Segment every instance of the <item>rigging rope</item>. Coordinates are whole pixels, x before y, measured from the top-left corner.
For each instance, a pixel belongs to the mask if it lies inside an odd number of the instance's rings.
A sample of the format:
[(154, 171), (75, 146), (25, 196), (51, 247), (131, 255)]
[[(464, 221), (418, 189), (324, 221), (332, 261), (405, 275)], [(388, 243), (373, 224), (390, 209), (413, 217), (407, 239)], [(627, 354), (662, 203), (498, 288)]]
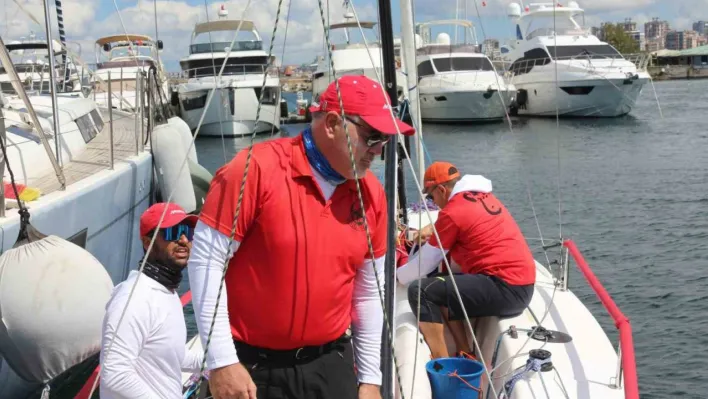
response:
[[(20, 198), (14, 174), (10, 165), (7, 153), (5, 139), (0, 137), (0, 145), (5, 164), (8, 170), (10, 177), (11, 185), (19, 208), (20, 222), (20, 229), (17, 240), (23, 240), (28, 238), (27, 225), (29, 224), (30, 214)], [(4, 119), (4, 115), (0, 109), (0, 118)], [(3, 123), (3, 129), (4, 127), (4, 121)]]
[[(288, 30), (289, 25), (292, 0), (288, 0), (288, 10), (286, 18), (286, 23), (283, 44), (283, 49), (281, 55), (281, 64), (284, 64), (285, 52), (287, 40)], [(277, 112), (274, 112), (273, 117), (273, 121), (271, 131), (271, 137), (275, 136), (275, 124), (277, 120), (276, 116)], [(282, 88), (281, 88), (279, 97), (282, 99)], [(280, 80), (280, 69), (278, 69), (278, 76)], [(280, 107), (280, 102), (278, 102), (276, 106)], [(286, 114), (285, 116), (287, 119), (289, 115)], [(280, 116), (281, 120), (283, 117), (281, 114)]]
[[(116, 326), (116, 332), (118, 331), (125, 315), (144, 268), (148, 256), (144, 256), (139, 268), (139, 273), (132, 287), (125, 306)], [(243, 21), (246, 12), (250, 6), (252, 0), (248, 0), (239, 25), (227, 52), (219, 72), (219, 78), (224, 70), (229, 56)], [(211, 90), (208, 96), (198, 125), (193, 136), (192, 141), (187, 151), (191, 150), (198, 135), (207, 110), (215, 91)], [(161, 225), (167, 212), (166, 206), (159, 219), (147, 249), (146, 254), (150, 253), (153, 247)], [(109, 342), (104, 359), (109, 356), (117, 333), (114, 333)], [(184, 158), (180, 166), (178, 176), (187, 164), (188, 154), (185, 154)], [(168, 197), (164, 202), (169, 203), (177, 188), (178, 187), (174, 186)], [(92, 396), (98, 384), (99, 378), (96, 378), (89, 395)], [(205, 352), (205, 359), (206, 355), (207, 345)], [(201, 370), (203, 372), (204, 363)], [(259, 110), (261, 105), (259, 101)], [(120, 17), (120, 9), (118, 13)], [(19, 0), (13, 0), (16, 2)]]
[[(453, 277), (452, 270), (446, 256), (443, 256), (443, 260), (445, 263), (448, 272), (451, 277), (451, 282), (455, 291), (458, 301), (461, 305), (463, 303), (459, 289)], [(470, 321), (466, 311), (463, 305), (462, 310), (463, 314), (466, 321), (474, 343), (476, 347), (480, 348), (481, 347), (476, 339), (476, 335)], [(415, 170), (412, 164), (410, 156), (405, 146), (401, 146), (402, 151), (405, 155), (405, 157), (409, 164), (411, 171)], [(421, 193), (422, 191), (419, 180), (415, 175), (415, 172), (412, 172), (413, 179), (417, 187), (418, 193)], [(357, 13), (355, 9), (352, 4), (352, 10), (357, 21), (360, 31), (362, 31), (362, 37), (363, 35), (363, 31), (359, 22)], [(430, 221), (432, 219), (426, 202), (425, 200), (422, 204)], [(399, 381), (399, 387), (401, 391), (401, 395), (403, 396), (403, 390), (402, 385), (400, 382), (400, 376), (396, 371), (396, 375)], [(436, 229), (433, 224), (433, 232), (436, 236), (436, 240), (440, 241), (440, 238)], [(369, 50), (368, 43), (364, 37), (364, 43), (368, 53), (371, 59), (371, 55)], [(389, 106), (389, 113), (392, 119), (396, 119), (395, 118), (392, 107)], [(484, 369), (488, 379), (491, 381), (491, 377), (489, 371), (485, 366)], [(385, 98), (388, 98), (384, 88), (384, 85), (380, 85), (381, 90)], [(378, 81), (381, 82), (381, 79), (377, 69), (374, 68)], [(396, 358), (394, 353), (393, 360), (397, 372), (398, 366), (396, 362)], [(483, 357), (481, 353), (479, 353), (482, 364), (486, 364)], [(496, 398), (496, 392), (493, 386), (491, 384), (490, 387)], [(397, 126), (397, 134), (401, 137), (403, 137), (400, 132)], [(419, 274), (418, 281), (423, 277)], [(392, 351), (393, 352), (393, 345), (391, 345)], [(419, 262), (419, 271), (421, 266)], [(385, 310), (383, 315), (386, 316)], [(330, 61), (331, 59), (331, 52), (330, 54)], [(340, 107), (341, 105), (341, 98), (340, 100)], [(333, 64), (331, 68), (334, 68)], [(393, 331), (390, 328), (389, 331)], [(417, 310), (420, 312), (420, 309)], [(353, 157), (352, 160), (353, 163)], [(419, 294), (420, 297), (420, 291)], [(383, 301), (382, 304), (383, 307)]]
[[(497, 93), (502, 104), (502, 108), (504, 109), (505, 115), (511, 135), (515, 136), (512, 122), (508, 110), (501, 93), (501, 87), (499, 80), (501, 77), (492, 61), (491, 63), (497, 85)], [(543, 236), (531, 192), (530, 184), (527, 176), (523, 174), (527, 193), (537, 229), (541, 238)], [(476, 1), (473, 1), (475, 9), (484, 40), (485, 41), (488, 39), (484, 27), (480, 11)], [(550, 260), (546, 251), (544, 249), (544, 254), (548, 266), (550, 267)]]
[[(341, 93), (332, 56), (332, 48), (329, 34), (330, 30), (325, 20), (322, 0), (318, 0), (320, 15), (324, 30), (326, 46), (328, 53), (330, 65), (337, 94), (343, 122), (343, 128), (346, 134), (348, 151), (352, 169), (354, 173), (354, 179), (356, 186), (360, 209), (365, 210), (364, 202), (353, 152), (350, 134), (348, 132), (348, 122), (345, 115)], [(404, 397), (403, 388), (400, 380), (400, 376), (398, 372), (398, 365), (393, 343), (393, 327), (386, 310), (384, 294), (382, 290), (381, 283), (375, 260), (375, 256), (369, 227), (366, 212), (362, 212), (364, 229), (366, 235), (368, 251), (370, 255), (375, 277), (376, 277), (377, 289), (383, 312), (384, 323), (388, 336), (395, 372), (402, 399)], [(362, 29), (355, 11), (354, 13), (360, 30)], [(389, 106), (390, 116), (394, 118), (391, 110), (390, 103), (386, 101)], [(387, 100), (389, 96), (383, 91), (384, 99)], [(381, 89), (384, 90), (384, 85), (380, 84)], [(371, 56), (369, 51), (367, 45), (367, 52)], [(383, 376), (383, 378), (388, 378), (391, 376)], [(354, 10), (353, 4), (350, 4)], [(396, 127), (399, 135), (398, 127)]]
[[(248, 149), (244, 171), (241, 183), (229, 240), (228, 249), (233, 244), (242, 203), (251, 159), (253, 150), (253, 146), (257, 130), (265, 87), (268, 75), (268, 70), (270, 66), (274, 44), (282, 6), (283, 0), (279, 0), (273, 31), (271, 37), (267, 60), (268, 63), (264, 71), (263, 80), (261, 87), (255, 122), (250, 144)], [(220, 301), (224, 286), (224, 282), (230, 262), (228, 256), (224, 264), (223, 271), (212, 318), (206, 344), (204, 350), (204, 355), (200, 371), (200, 376), (196, 396), (198, 398), (201, 389), (208, 351), (218, 310), (218, 305)], [(245, 14), (252, 0), (248, 0), (246, 7), (243, 12), (241, 22), (244, 20)], [(228, 59), (228, 52), (219, 74), (220, 76)], [(234, 36), (234, 42), (240, 29), (241, 23), (239, 23), (239, 28)], [(204, 116), (205, 112), (202, 115), (202, 121)], [(230, 46), (233, 46), (233, 41)]]
[[(228, 160), (225, 148), (226, 148), (223, 127), (223, 119), (222, 114), (224, 102), (230, 100), (229, 95), (224, 101), (223, 93), (220, 86), (220, 78), (217, 82), (217, 76), (215, 62), (213, 43), (211, 31), (207, 32), (209, 38), (210, 50), (213, 71), (214, 81), (214, 91), (219, 91), (219, 96), (220, 100), (217, 109), (219, 120), (220, 135), (222, 142), (222, 150), (225, 164)], [(210, 21), (207, 0), (204, 0), (205, 15), (208, 24)], [(199, 68), (195, 68), (194, 76), (197, 78)], [(241, 24), (240, 22), (236, 34), (237, 35), (240, 30)], [(227, 104), (229, 111), (231, 105)]]
[(506, 399), (510, 397), (514, 387), (519, 380), (526, 374), (529, 374), (533, 372), (539, 372), (542, 370), (542, 366), (546, 364), (551, 363), (551, 358), (549, 357), (546, 359), (541, 359), (529, 357), (524, 368), (513, 375), (511, 379), (504, 384), (504, 391), (500, 395), (500, 399), (502, 398)]

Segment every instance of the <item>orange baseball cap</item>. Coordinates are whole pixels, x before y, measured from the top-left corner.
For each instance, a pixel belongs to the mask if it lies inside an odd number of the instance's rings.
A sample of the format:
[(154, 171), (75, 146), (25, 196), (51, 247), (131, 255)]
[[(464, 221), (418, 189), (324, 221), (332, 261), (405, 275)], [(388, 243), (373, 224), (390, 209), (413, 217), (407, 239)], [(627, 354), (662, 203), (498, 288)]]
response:
[(438, 161), (430, 165), (426, 171), (424, 177), (424, 187), (423, 194), (427, 194), (430, 189), (437, 185), (445, 183), (461, 175), (458, 170), (452, 163), (442, 161)]

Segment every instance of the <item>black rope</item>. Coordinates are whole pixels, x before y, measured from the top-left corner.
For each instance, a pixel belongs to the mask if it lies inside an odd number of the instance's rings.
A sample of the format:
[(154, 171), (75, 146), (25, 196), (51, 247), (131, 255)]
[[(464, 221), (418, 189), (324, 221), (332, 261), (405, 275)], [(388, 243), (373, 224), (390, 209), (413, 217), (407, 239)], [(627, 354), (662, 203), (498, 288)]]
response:
[(4, 140), (0, 139), (0, 144), (5, 162), (7, 168), (9, 173), (12, 187), (19, 207), (20, 221), (20, 230), (17, 241), (30, 239), (29, 238), (27, 227), (29, 224), (30, 215), (29, 212), (20, 199), (13, 171), (12, 171), (7, 154), (6, 148)]

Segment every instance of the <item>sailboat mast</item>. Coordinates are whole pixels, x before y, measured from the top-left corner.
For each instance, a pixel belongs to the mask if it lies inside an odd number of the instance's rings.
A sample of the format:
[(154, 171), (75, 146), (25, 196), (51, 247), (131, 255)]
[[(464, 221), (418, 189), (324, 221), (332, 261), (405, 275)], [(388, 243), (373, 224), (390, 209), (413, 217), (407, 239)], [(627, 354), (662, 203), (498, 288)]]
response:
[[(394, 135), (385, 148), (385, 190), (387, 198), (388, 223), (387, 236), (387, 248), (385, 266), (385, 306), (384, 311), (389, 315), (393, 315), (395, 284), (395, 251), (397, 232), (397, 170), (398, 135)], [(378, 9), (380, 25), (380, 32), (384, 79), (384, 84), (393, 109), (398, 106), (398, 99), (395, 75), (395, 66), (393, 32), (390, 0), (380, 0), (378, 4)], [(393, 361), (392, 344), (389, 340), (389, 336), (393, 336), (384, 323), (382, 342), (381, 368), (382, 372), (382, 399), (393, 399)]]
[(53, 121), (56, 158), (59, 165), (61, 165), (61, 155), (59, 149), (60, 134), (58, 118), (58, 111), (56, 93), (55, 74), (56, 66), (52, 36), (52, 32), (50, 20), (49, 0), (44, 0), (43, 2), (45, 14), (45, 25), (47, 40), (49, 58), (50, 70), (48, 82), (50, 90), (52, 103)]

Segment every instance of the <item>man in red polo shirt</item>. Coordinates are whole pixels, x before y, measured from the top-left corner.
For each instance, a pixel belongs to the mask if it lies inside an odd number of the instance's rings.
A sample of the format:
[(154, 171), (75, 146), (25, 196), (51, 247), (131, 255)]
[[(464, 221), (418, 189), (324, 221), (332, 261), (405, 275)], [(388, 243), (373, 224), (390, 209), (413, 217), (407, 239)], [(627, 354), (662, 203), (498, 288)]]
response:
[[(311, 108), (313, 119), (310, 127), (294, 138), (276, 139), (254, 145), (235, 231), (235, 241), (229, 246), (248, 150), (241, 150), (231, 161), (216, 172), (195, 230), (189, 273), (196, 318), (203, 345), (207, 342), (215, 305), (218, 309), (207, 356), (210, 391), (215, 398), (298, 398), (317, 399), (380, 398), (380, 351), (383, 317), (375, 270), (383, 288), (387, 227), (386, 197), (382, 185), (369, 169), (375, 157), (381, 154), (384, 145), (394, 133), (414, 134), (413, 128), (392, 117), (389, 102), (379, 84), (363, 76), (346, 76), (338, 79), (344, 111), (342, 116), (335, 84), (331, 84)], [(222, 299), (216, 304), (223, 266), (230, 257)], [(373, 256), (369, 251), (364, 224), (364, 214), (371, 234)], [(355, 176), (359, 178), (364, 207), (362, 212)], [(352, 165), (346, 135), (350, 137), (354, 160)], [(346, 332), (351, 324), (354, 352)]]
[[(514, 316), (522, 313), (530, 301), (534, 291), (535, 275), (535, 261), (520, 229), (507, 209), (492, 193), (492, 182), (479, 175), (461, 175), (453, 164), (446, 162), (435, 162), (427, 170), (424, 177), (424, 193), (431, 197), (440, 210), (435, 226), (439, 239), (432, 233), (432, 225), (421, 230), (422, 239), (431, 238), (418, 252), (409, 258), (408, 263), (397, 269), (397, 280), (403, 284), (409, 284), (408, 297), (412, 309), (417, 312), (420, 289), (420, 329), (431, 351), (433, 358), (448, 357), (444, 336), (444, 317), (447, 321), (456, 344), (458, 354), (471, 353), (464, 327), (463, 305), (468, 317), (503, 316)], [(455, 277), (446, 273), (430, 277), (425, 277), (435, 270), (448, 253), (451, 260), (450, 265)], [(462, 307), (452, 285), (452, 277), (458, 287), (462, 301)], [(422, 276), (419, 283), (419, 270)]]

